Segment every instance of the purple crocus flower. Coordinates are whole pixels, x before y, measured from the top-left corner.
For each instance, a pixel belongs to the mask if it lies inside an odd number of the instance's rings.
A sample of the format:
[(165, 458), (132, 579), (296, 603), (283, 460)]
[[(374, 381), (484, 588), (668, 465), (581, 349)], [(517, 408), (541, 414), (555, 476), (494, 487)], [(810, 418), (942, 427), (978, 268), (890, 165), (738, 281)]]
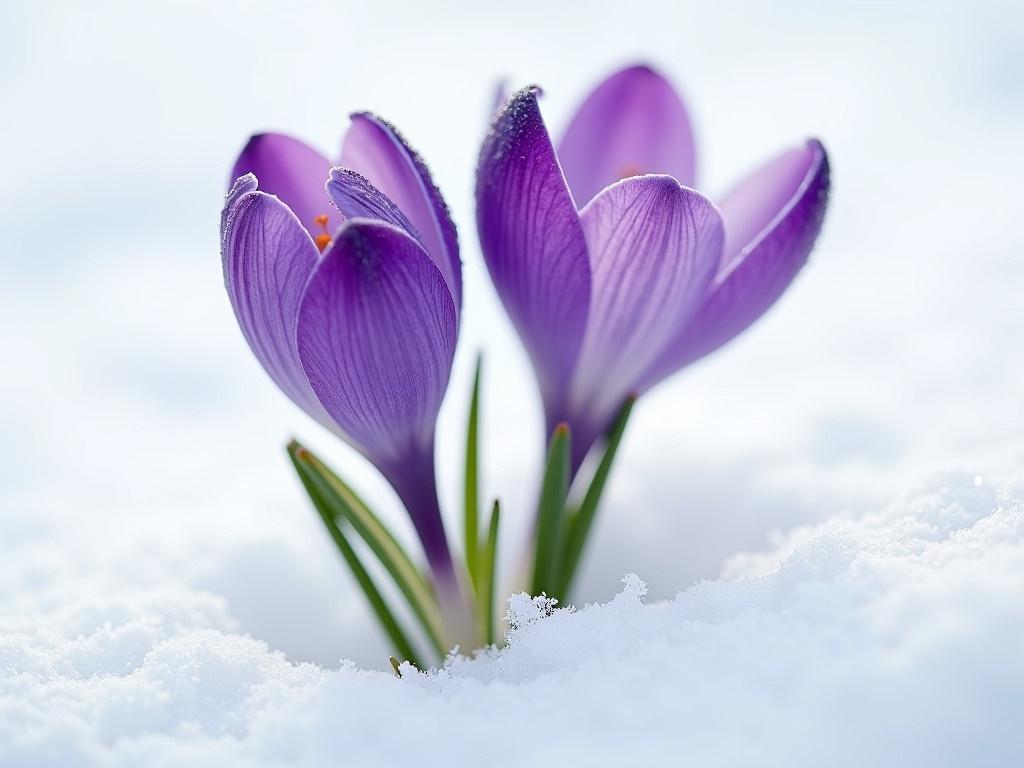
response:
[(563, 420), (573, 429), (573, 465), (576, 470), (595, 441), (607, 428), (627, 396), (642, 393), (681, 368), (725, 344), (757, 320), (785, 291), (809, 256), (825, 215), (829, 186), (829, 166), (824, 148), (816, 139), (786, 151), (752, 173), (715, 203), (694, 189), (695, 155), (690, 121), (681, 99), (666, 79), (647, 66), (635, 66), (619, 71), (596, 88), (577, 111), (556, 151), (539, 111), (537, 87), (522, 89), (502, 106), (481, 149), (476, 186), (478, 232), (492, 280), (532, 359), (543, 397), (548, 433)]
[(277, 133), (253, 136), (237, 159), (221, 220), (221, 245), (226, 288), (245, 338), (270, 377), (300, 408), (365, 454), (390, 481), (410, 513), (440, 591), (458, 595), (457, 582), (445, 536), (436, 493), (434, 459), (435, 420), (447, 386), (458, 334), (461, 299), (461, 267), (455, 229), (445, 204), (421, 159), (389, 124), (371, 114), (355, 114), (343, 143), (338, 167), (305, 143)]

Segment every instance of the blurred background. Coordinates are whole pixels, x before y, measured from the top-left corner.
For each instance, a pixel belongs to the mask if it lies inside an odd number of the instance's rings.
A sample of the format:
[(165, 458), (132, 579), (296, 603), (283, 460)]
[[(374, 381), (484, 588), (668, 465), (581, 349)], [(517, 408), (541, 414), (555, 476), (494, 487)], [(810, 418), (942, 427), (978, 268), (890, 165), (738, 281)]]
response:
[(543, 85), (545, 118), (556, 136), (588, 89), (616, 67), (642, 59), (666, 72), (685, 94), (698, 132), (699, 187), (714, 197), (754, 164), (812, 134), (825, 141), (833, 166), (833, 200), (813, 260), (775, 310), (742, 338), (649, 393), (634, 416), (586, 563), (580, 599), (608, 600), (625, 572), (636, 571), (660, 599), (717, 574), (731, 554), (765, 547), (775, 532), (833, 515), (858, 515), (880, 508), (932, 470), (960, 468), (980, 483), (1019, 471), (1024, 461), (1021, 179), (1024, 174), (1024, 5), (1009, 3), (634, 2), (401, 3), (7, 2), (0, 5), (0, 344), (0, 617), (50, 610), (87, 598), (134, 591), (207, 590), (225, 599), (240, 628), (295, 659), (336, 666), (342, 656), (379, 667), (388, 652), (291, 471), (283, 446), (294, 435), (332, 462), (411, 542), (410, 531), (387, 484), (356, 454), (330, 437), (274, 388), (244, 344), (222, 287), (217, 220), (235, 155), (253, 131), (284, 130), (334, 154), (351, 110), (372, 109), (394, 122), (425, 157), (459, 224), (467, 288), (459, 353), (440, 423), (439, 472), (454, 536), (468, 386), (474, 354), (485, 348), (484, 432), (485, 492), (505, 502), (503, 567), (510, 574), (532, 511), (543, 436), (531, 370), (487, 280), (474, 232), (473, 173), (497, 81)]

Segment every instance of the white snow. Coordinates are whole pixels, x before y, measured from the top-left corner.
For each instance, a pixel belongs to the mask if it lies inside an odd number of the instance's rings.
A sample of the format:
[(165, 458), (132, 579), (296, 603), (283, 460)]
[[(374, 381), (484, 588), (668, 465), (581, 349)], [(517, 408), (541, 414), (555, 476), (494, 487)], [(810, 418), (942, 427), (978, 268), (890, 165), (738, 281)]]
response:
[[(631, 3), (521, 0), (512, 6), (426, 3), (151, 3), (0, 2), (0, 111), (0, 146), (6, 147), (0, 193), (0, 768), (99, 766), (316, 766), (449, 763), (747, 766), (1001, 766), (1021, 763), (1022, 611), (1020, 508), (1024, 454), (1021, 180), (1024, 176), (1024, 4), (999, 1), (922, 3)], [(407, 543), (415, 540), (392, 492), (363, 459), (325, 434), (277, 392), (248, 351), (222, 292), (216, 226), (231, 160), (250, 131), (279, 128), (332, 150), (351, 110), (370, 107), (395, 122), (427, 159), (461, 229), (466, 302), (459, 354), (439, 424), (441, 496), (449, 515), (458, 509), (464, 407), (475, 352), (486, 347), (483, 492), (503, 498), (502, 568), (509, 578), (535, 496), (541, 420), (528, 362), (489, 285), (474, 234), (473, 167), (495, 81), (543, 84), (545, 117), (560, 127), (586, 89), (611, 68), (641, 58), (663, 68), (684, 88), (696, 122), (702, 189), (719, 192), (759, 160), (811, 134), (829, 147), (836, 185), (824, 232), (811, 262), (782, 303), (737, 342), (643, 397), (630, 426), (579, 582), (583, 598), (605, 604), (530, 622), (543, 608), (517, 601), (518, 630), (509, 649), (429, 677), (390, 675), (384, 641), (303, 495), (282, 449), (289, 436), (306, 441), (358, 487)], [(650, 588), (642, 605), (636, 581), (609, 603), (631, 570)], [(887, 507), (915, 478), (946, 472)]]
[(259, 640), (240, 634), (222, 599), (200, 591), (126, 592), (0, 623), (0, 766), (142, 766), (525, 765), (1006, 766), (1017, 764), (1024, 740), (1020, 722), (1024, 689), (1024, 482), (998, 489), (967, 474), (937, 478), (883, 511), (856, 519), (838, 518), (794, 531), (767, 552), (735, 556), (720, 580), (702, 582), (669, 601), (644, 603), (646, 586), (633, 574), (610, 603), (552, 611), (546, 601), (513, 597), (508, 648), (450, 660), (445, 670), (420, 673), (405, 664), (401, 680), (388, 673), (290, 663)]

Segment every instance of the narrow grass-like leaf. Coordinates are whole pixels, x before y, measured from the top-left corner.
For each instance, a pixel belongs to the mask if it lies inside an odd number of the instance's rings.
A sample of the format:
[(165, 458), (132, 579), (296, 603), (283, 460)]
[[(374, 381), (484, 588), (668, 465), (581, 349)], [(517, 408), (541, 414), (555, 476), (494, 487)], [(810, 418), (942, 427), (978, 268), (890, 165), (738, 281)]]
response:
[(538, 512), (532, 594), (539, 595), (542, 591), (552, 595), (558, 583), (562, 553), (562, 532), (569, 478), (571, 429), (563, 422), (555, 428), (550, 441)]
[(568, 598), (584, 547), (622, 437), (636, 398), (631, 396), (624, 403), (607, 437), (607, 443), (602, 457), (578, 510), (568, 518), (565, 540), (565, 547), (559, 584), (555, 595), (560, 601)]
[(303, 484), (325, 526), (365, 595), (378, 620), (391, 640), (397, 653), (418, 667), (422, 666), (415, 651), (394, 615), (337, 523), (332, 503), (321, 493), (321, 489), (307, 466), (292, 455), (292, 461)]
[(482, 601), (482, 635), (486, 644), (493, 644), (495, 640), (495, 603), (498, 535), (500, 519), (500, 502), (495, 498), (491, 513), (486, 542), (481, 557), (481, 570), (480, 595), (478, 606)]
[(464, 547), (467, 568), (478, 600), (484, 595), (481, 590), (480, 547), (478, 528), (479, 506), (478, 471), (479, 461), (478, 438), (479, 408), (479, 395), (481, 378), (482, 356), (477, 355), (467, 429), (465, 464), (464, 512)]
[(365, 542), (390, 575), (420, 622), (431, 644), (442, 658), (445, 652), (444, 626), (436, 599), (428, 582), (395, 538), (352, 489), (314, 455), (295, 441), (288, 445), (288, 452), (300, 474), (304, 471), (335, 519), (340, 517), (346, 520)]

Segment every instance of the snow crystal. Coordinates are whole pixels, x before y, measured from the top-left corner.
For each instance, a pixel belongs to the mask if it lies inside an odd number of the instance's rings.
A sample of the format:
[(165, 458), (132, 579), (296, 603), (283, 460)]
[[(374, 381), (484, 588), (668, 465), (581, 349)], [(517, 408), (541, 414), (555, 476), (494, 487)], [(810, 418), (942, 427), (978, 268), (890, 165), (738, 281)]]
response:
[(450, 765), (657, 765), (1002, 766), (1016, 764), (1024, 739), (1018, 720), (1024, 701), (1024, 483), (997, 488), (966, 475), (940, 477), (878, 513), (855, 519), (834, 518), (784, 535), (772, 551), (734, 557), (722, 579), (700, 583), (669, 601), (646, 603), (644, 581), (630, 573), (621, 592), (608, 603), (564, 608), (543, 597), (514, 596), (509, 602), (507, 648), (451, 658), (442, 670), (418, 671), (405, 664), (401, 680), (391, 673), (359, 671), (351, 662), (334, 669), (290, 662), (260, 641), (240, 634), (223, 600), (201, 591), (128, 592), (106, 599), (86, 599), (48, 613), (0, 621), (0, 766), (217, 766)]

